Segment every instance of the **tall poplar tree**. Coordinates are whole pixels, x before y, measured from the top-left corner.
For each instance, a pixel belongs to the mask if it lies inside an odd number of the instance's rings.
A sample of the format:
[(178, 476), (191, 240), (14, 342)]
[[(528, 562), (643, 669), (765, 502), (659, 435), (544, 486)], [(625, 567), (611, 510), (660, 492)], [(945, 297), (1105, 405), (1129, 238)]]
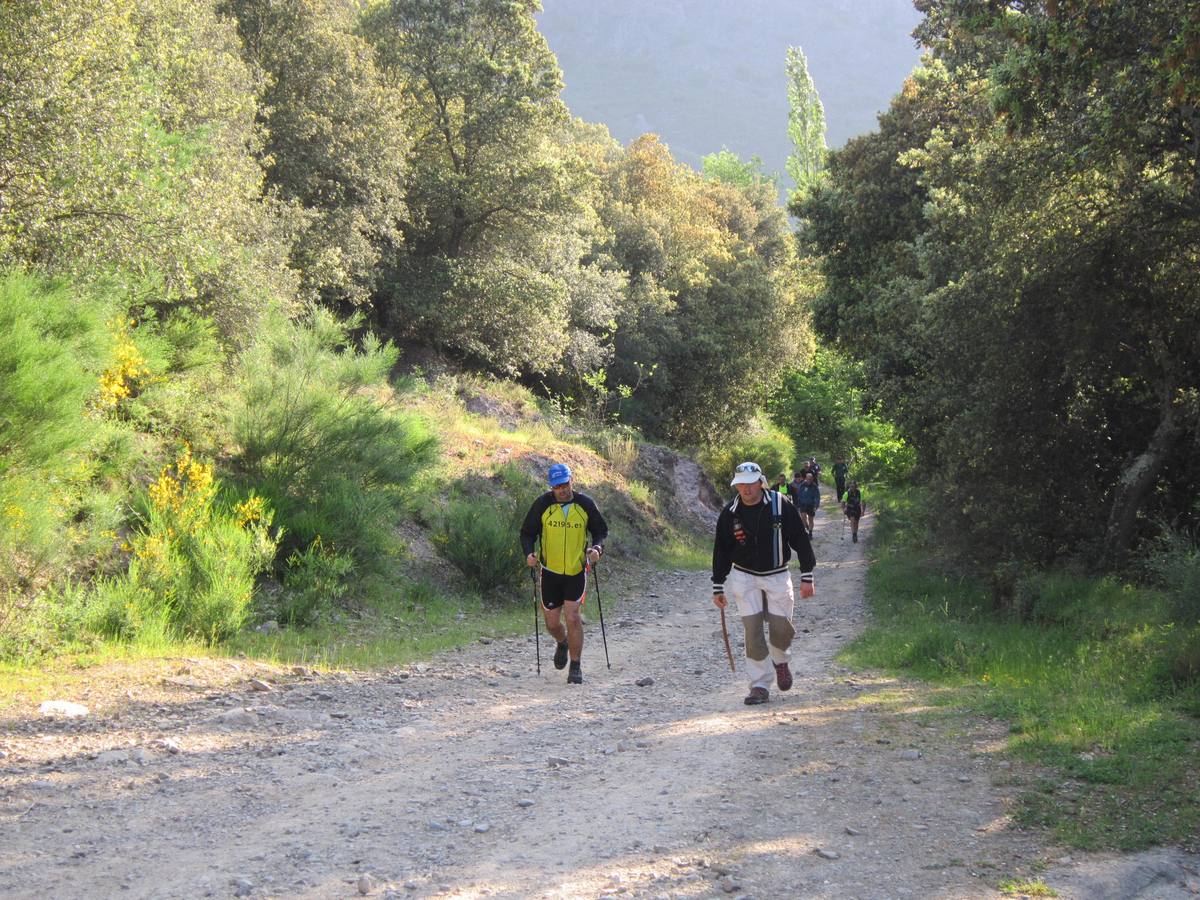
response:
[(807, 194), (818, 179), (824, 168), (827, 150), (825, 138), (826, 124), (822, 103), (808, 70), (806, 59), (800, 47), (789, 47), (786, 56), (787, 93), (789, 102), (788, 134), (794, 149), (787, 159), (786, 169), (796, 186), (796, 196), (801, 197)]

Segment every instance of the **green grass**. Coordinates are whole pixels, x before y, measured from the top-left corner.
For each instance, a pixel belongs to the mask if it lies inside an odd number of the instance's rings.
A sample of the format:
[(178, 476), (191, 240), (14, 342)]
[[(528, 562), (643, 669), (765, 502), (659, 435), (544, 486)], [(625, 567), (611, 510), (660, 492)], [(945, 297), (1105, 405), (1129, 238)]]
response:
[(654, 544), (649, 550), (649, 558), (657, 565), (665, 569), (703, 570), (711, 568), (712, 558), (712, 548), (710, 540), (688, 534), (679, 533), (670, 536)]
[(1084, 849), (1138, 849), (1161, 843), (1194, 843), (1200, 831), (1200, 723), (1196, 715), (1198, 683), (1176, 683), (1168, 673), (1180, 642), (1181, 625), (1171, 621), (1170, 606), (1156, 592), (1111, 581), (1059, 573), (1031, 576), (1026, 582), (1026, 615), (994, 611), (990, 591), (977, 579), (949, 573), (924, 541), (919, 497), (913, 493), (876, 496), (876, 511), (881, 511), (867, 588), (876, 622), (842, 654), (848, 664), (916, 675), (937, 686), (927, 701), (963, 714), (990, 716), (1009, 723), (1008, 753), (1054, 774), (1021, 797), (1017, 821), (1046, 828), (1067, 845)]

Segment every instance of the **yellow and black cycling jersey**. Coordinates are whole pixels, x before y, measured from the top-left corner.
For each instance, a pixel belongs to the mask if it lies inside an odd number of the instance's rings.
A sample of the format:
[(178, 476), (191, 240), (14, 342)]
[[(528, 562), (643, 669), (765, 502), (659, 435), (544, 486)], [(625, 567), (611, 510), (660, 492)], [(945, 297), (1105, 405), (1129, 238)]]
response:
[(538, 556), (545, 568), (562, 575), (575, 575), (583, 570), (586, 550), (592, 546), (601, 546), (607, 535), (607, 526), (594, 501), (586, 494), (574, 492), (570, 503), (558, 503), (552, 490), (540, 495), (532, 505), (521, 527), (520, 538), (525, 555), (534, 552), (535, 542), (540, 542)]

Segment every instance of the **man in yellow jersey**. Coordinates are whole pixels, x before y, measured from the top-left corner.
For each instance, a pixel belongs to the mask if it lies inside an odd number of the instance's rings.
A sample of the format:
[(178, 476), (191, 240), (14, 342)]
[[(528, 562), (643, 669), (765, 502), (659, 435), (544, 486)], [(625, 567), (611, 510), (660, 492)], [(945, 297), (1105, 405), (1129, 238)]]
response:
[[(607, 526), (594, 501), (587, 495), (573, 490), (571, 473), (567, 464), (557, 463), (550, 467), (548, 477), (550, 489), (534, 501), (520, 529), (521, 544), (531, 568), (541, 566), (542, 604), (547, 630), (557, 642), (554, 658), (555, 667), (560, 670), (567, 666), (569, 652), (570, 666), (567, 683), (582, 684), (580, 661), (583, 643), (583, 631), (580, 610), (586, 595), (586, 562), (594, 563), (599, 560), (607, 534)], [(535, 553), (535, 541), (539, 542), (539, 552)]]

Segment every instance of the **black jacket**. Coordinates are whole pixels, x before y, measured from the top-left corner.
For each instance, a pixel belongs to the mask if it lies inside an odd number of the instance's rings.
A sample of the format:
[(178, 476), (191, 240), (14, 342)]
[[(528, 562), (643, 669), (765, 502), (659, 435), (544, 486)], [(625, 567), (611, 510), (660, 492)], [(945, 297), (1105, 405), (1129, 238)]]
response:
[(776, 492), (766, 490), (759, 505), (746, 507), (739, 498), (735, 498), (722, 509), (717, 522), (714, 543), (712, 572), (714, 593), (724, 593), (724, 583), (732, 567), (757, 575), (767, 575), (785, 571), (793, 548), (800, 566), (802, 581), (812, 582), (815, 557), (808, 534), (794, 505), (785, 501)]

